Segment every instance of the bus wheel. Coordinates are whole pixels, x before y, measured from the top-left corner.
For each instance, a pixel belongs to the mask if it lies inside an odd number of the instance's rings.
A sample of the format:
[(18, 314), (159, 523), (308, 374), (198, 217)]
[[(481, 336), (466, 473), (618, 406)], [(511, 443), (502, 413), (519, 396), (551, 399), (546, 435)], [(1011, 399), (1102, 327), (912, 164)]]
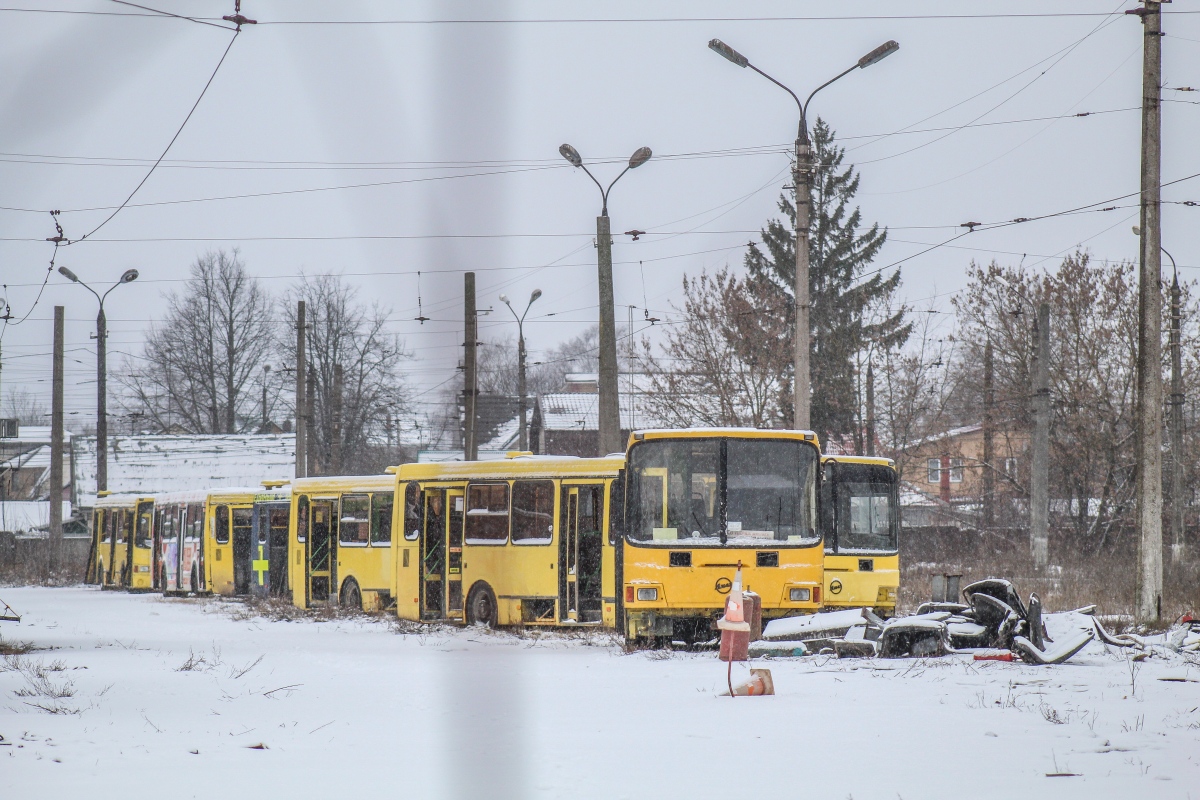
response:
[(343, 586), (340, 597), (340, 606), (362, 612), (362, 600), (361, 591), (356, 581), (352, 578), (348, 578)]
[(479, 583), (472, 588), (468, 596), (466, 615), (468, 624), (480, 624), (494, 629), (497, 625), (497, 604), (494, 594), (489, 586), (484, 583)]

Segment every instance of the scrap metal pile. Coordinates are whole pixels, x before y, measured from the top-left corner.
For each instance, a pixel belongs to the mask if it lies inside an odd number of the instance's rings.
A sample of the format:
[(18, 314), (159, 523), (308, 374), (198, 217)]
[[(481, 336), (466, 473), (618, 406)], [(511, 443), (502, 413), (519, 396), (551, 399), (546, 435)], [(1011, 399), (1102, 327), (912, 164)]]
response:
[[(1200, 623), (1187, 619), (1161, 636), (1110, 635), (1094, 617), (1090, 629), (1080, 630), (1057, 641), (1051, 639), (1042, 618), (1042, 604), (1037, 594), (1031, 594), (1026, 604), (1008, 580), (990, 578), (972, 583), (961, 590), (965, 603), (933, 602), (922, 604), (915, 615), (884, 620), (866, 608), (771, 620), (763, 631), (763, 640), (750, 645), (750, 655), (797, 656), (809, 653), (828, 653), (843, 657), (920, 658), (967, 652), (983, 658), (1020, 661), (1041, 665), (1062, 663), (1078, 653), (1094, 638), (1111, 645), (1147, 649), (1161, 645), (1170, 649), (1200, 652)], [(1075, 610), (1090, 615), (1094, 606)]]

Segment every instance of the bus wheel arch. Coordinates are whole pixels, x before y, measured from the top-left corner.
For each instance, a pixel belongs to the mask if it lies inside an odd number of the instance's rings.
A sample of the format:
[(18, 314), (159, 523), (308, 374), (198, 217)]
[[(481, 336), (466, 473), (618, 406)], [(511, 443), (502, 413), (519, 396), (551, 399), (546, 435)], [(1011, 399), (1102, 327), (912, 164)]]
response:
[(466, 621), (468, 625), (481, 624), (490, 628), (496, 628), (498, 624), (498, 604), (492, 588), (485, 581), (479, 581), (472, 586), (468, 594), (466, 606)]
[(339, 596), (339, 601), (341, 606), (358, 611), (363, 611), (362, 594), (361, 589), (357, 581), (354, 577), (347, 577), (343, 583)]

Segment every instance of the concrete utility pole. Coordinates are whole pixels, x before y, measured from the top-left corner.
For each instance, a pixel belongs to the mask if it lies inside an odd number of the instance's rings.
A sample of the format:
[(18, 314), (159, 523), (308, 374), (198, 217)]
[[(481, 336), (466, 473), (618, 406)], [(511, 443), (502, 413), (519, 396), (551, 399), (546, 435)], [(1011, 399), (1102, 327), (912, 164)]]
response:
[(994, 349), (990, 337), (985, 344), (983, 388), (983, 434), (982, 475), (983, 497), (983, 524), (985, 528), (993, 526), (995, 521), (995, 465), (994, 442), (995, 425), (994, 408)]
[(296, 320), (297, 320), (295, 358), (295, 430), (296, 440), (295, 463), (295, 477), (299, 478), (306, 477), (308, 473), (307, 448), (308, 433), (306, 396), (307, 392), (306, 365), (306, 305), (304, 300), (298, 300)]
[(52, 395), (49, 512), (49, 535), (47, 561), (50, 573), (60, 568), (63, 531), (62, 509), (63, 493), (64, 384), (64, 306), (54, 306), (54, 339), (52, 377)]
[(463, 388), (464, 408), (464, 428), (463, 439), (464, 461), (478, 461), (478, 445), (476, 437), (477, 417), (477, 396), (476, 351), (478, 340), (475, 276), (475, 272), (465, 272), (464, 277), (464, 378)]
[[(308, 433), (312, 433), (314, 426), (315, 394), (316, 390), (315, 381), (315, 374), (310, 365), (306, 372), (304, 405), (305, 413), (305, 426)], [(306, 436), (305, 454), (306, 458), (305, 467), (307, 476), (317, 476), (320, 472), (319, 465), (316, 459), (317, 453), (317, 448), (311, 446), (311, 436)]]
[(267, 386), (271, 368), (270, 365), (264, 365), (263, 369), (262, 386), (262, 405), (261, 403), (262, 417), (261, 432), (266, 434), (269, 423), (267, 400)]
[(607, 198), (616, 182), (627, 172), (644, 164), (652, 157), (650, 147), (641, 147), (633, 153), (624, 169), (605, 189), (583, 163), (582, 158), (576, 149), (569, 144), (562, 144), (559, 149), (560, 154), (571, 164), (584, 170), (602, 192), (602, 212), (597, 218), (597, 239), (599, 299), (598, 358), (599, 364), (598, 387), (598, 456), (625, 451), (625, 442), (621, 437), (618, 377), (619, 373), (616, 340), (610, 221), (607, 210)]
[(810, 428), (811, 382), (810, 360), (811, 340), (809, 274), (809, 241), (811, 198), (811, 152), (807, 122), (807, 108), (814, 96), (823, 89), (856, 69), (863, 69), (878, 62), (900, 49), (898, 43), (890, 40), (859, 59), (857, 63), (815, 89), (803, 103), (791, 89), (749, 62), (747, 58), (720, 40), (714, 39), (708, 43), (709, 48), (739, 67), (748, 67), (789, 93), (799, 108), (800, 118), (795, 146), (795, 162), (793, 172), (796, 217), (795, 224), (795, 246), (794, 289), (795, 311), (794, 362), (794, 428), (806, 430)]
[(1171, 292), (1170, 343), (1172, 372), (1171, 377), (1170, 416), (1170, 428), (1172, 463), (1171, 483), (1172, 487), (1171, 528), (1172, 537), (1171, 550), (1171, 564), (1181, 564), (1185, 556), (1185, 513), (1187, 502), (1185, 495), (1183, 441), (1183, 407), (1185, 400), (1182, 382), (1181, 349), (1181, 292), (1176, 271), (1173, 277)]
[(1160, 205), (1161, 163), (1160, 137), (1161, 133), (1161, 21), (1160, 4), (1154, 0), (1145, 0), (1144, 7), (1133, 11), (1142, 18), (1144, 33), (1140, 222), (1139, 317), (1137, 366), (1136, 495), (1136, 526), (1138, 545), (1134, 615), (1138, 623), (1157, 621), (1161, 616), (1163, 581), (1162, 546), (1162, 460), (1161, 289), (1161, 228)]
[(339, 363), (334, 365), (332, 394), (331, 401), (331, 441), (330, 445), (331, 457), (331, 473), (337, 475), (343, 474), (343, 395), (344, 375), (343, 366)]
[(1032, 451), (1030, 505), (1030, 538), (1034, 567), (1040, 571), (1048, 565), (1048, 528), (1049, 494), (1048, 488), (1050, 405), (1049, 376), (1050, 342), (1050, 316), (1048, 303), (1040, 303), (1038, 307), (1034, 330), (1035, 348), (1033, 383), (1033, 405), (1034, 425)]

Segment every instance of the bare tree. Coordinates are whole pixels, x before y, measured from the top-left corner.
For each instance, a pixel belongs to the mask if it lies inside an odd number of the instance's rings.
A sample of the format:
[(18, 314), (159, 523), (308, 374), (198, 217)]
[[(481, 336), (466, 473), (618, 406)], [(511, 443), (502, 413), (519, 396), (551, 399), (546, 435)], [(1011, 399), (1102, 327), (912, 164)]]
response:
[(786, 316), (770, 306), (779, 295), (765, 278), (736, 278), (726, 267), (713, 275), (703, 273), (696, 279), (684, 279), (683, 319), (666, 330), (661, 356), (653, 355), (649, 342), (644, 342), (643, 364), (653, 389), (645, 396), (649, 411), (665, 423), (684, 427), (702, 425), (776, 428), (784, 426), (791, 401), (790, 386), (791, 352), (779, 343), (789, 337)]
[(257, 389), (260, 370), (272, 348), (271, 305), (269, 296), (249, 274), (236, 249), (231, 253), (220, 251), (208, 253), (196, 260), (182, 292), (166, 295), (166, 317), (149, 331), (142, 360), (128, 359), (117, 378), (127, 392), (122, 404), (134, 415), (141, 415), (161, 430), (181, 430), (192, 433), (233, 433), (255, 429), (259, 423)]
[(1, 416), (18, 419), (18, 425), (29, 426), (46, 426), (49, 415), (49, 406), (25, 388), (8, 389), (5, 396), (4, 405), (4, 412)]
[[(308, 440), (320, 474), (351, 474), (379, 471), (398, 457), (392, 427), (399, 416), (408, 412), (410, 391), (398, 367), (409, 357), (399, 339), (385, 329), (389, 310), (377, 304), (369, 307), (358, 301), (358, 291), (339, 276), (326, 275), (301, 278), (282, 301), (288, 331), (295, 331), (295, 301), (305, 299), (308, 328), (306, 345), (315, 394)], [(279, 343), (281, 354), (291, 355), (295, 341), (288, 335)], [(341, 385), (336, 384), (338, 366), (341, 372)], [(340, 389), (340, 420), (337, 414)]]

